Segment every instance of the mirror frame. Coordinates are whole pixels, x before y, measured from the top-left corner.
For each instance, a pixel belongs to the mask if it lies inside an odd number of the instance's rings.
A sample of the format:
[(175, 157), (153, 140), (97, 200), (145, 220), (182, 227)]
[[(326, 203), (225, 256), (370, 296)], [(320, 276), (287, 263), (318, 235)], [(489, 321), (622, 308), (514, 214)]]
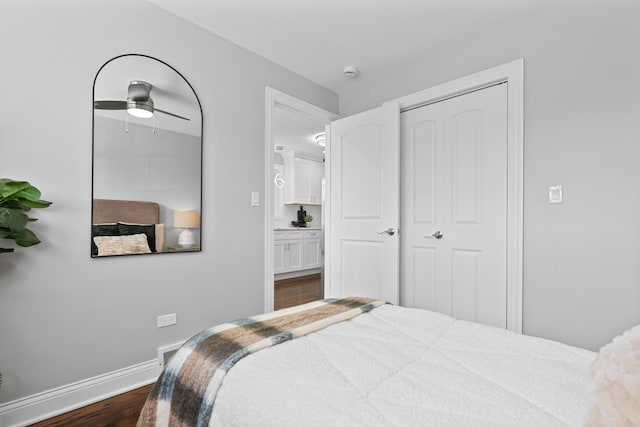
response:
[[(97, 71), (93, 81), (91, 110), (92, 114), (92, 134), (91, 167), (91, 213), (90, 248), (90, 255), (92, 259), (105, 258), (110, 258), (127, 255), (144, 255), (189, 252), (202, 252), (203, 196), (204, 137), (204, 116), (201, 102), (195, 90), (189, 81), (175, 68), (166, 62), (150, 55), (133, 53), (119, 55), (112, 58), (105, 62)], [(199, 224), (200, 236), (197, 249), (189, 248), (177, 251), (169, 251), (155, 252), (140, 254), (130, 254), (99, 256), (94, 256), (92, 253), (94, 214), (93, 210), (95, 197), (94, 191), (95, 171), (95, 154), (96, 149), (95, 144), (95, 95), (96, 83), (101, 72), (106, 66), (116, 60), (122, 59), (127, 57), (133, 57), (146, 58), (157, 62), (167, 67), (176, 73), (188, 86), (195, 97), (200, 115), (200, 180), (199, 178), (200, 190), (199, 199), (200, 207)]]

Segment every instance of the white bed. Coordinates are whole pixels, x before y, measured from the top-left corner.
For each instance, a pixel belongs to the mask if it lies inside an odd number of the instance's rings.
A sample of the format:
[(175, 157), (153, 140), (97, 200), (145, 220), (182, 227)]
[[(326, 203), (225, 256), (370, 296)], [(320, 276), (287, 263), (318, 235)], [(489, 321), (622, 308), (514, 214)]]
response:
[(210, 425), (221, 426), (502, 426), (580, 426), (584, 412), (589, 366), (596, 353), (546, 340), (520, 335), (500, 329), (464, 321), (457, 321), (446, 315), (415, 309), (384, 305), (370, 312), (311, 334), (258, 352), (241, 360), (229, 371), (217, 396)]
[[(327, 327), (315, 325), (343, 315), (328, 315), (319, 322), (311, 310), (345, 310), (344, 300), (313, 303), (290, 309), (294, 313), (276, 312), (217, 326), (199, 334), (178, 352), (150, 395), (139, 425), (191, 425), (206, 412), (202, 425), (221, 426), (446, 426), (580, 426), (583, 420), (587, 401), (590, 365), (596, 353), (554, 342), (466, 321), (458, 321), (448, 316), (423, 310), (384, 305), (371, 309), (369, 304), (348, 311), (371, 310)], [(288, 335), (284, 339), (274, 339), (282, 330)]]

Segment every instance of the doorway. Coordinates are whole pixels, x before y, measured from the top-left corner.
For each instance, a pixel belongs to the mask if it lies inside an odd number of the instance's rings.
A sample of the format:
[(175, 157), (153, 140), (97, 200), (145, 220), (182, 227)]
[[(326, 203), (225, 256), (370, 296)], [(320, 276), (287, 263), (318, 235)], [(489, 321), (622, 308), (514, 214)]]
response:
[[(408, 110), (506, 82), (509, 88), (507, 95), (507, 202), (506, 240), (505, 245), (507, 254), (506, 271), (506, 329), (522, 333), (523, 284), (522, 280), (523, 240), (523, 112), (524, 62), (522, 58), (514, 61), (458, 79), (384, 103), (383, 105), (396, 104), (396, 116), (390, 114), (381, 125), (382, 129), (399, 114)], [(325, 297), (344, 297), (344, 278), (354, 276), (345, 273), (333, 248), (345, 239), (338, 226), (334, 228), (332, 220), (326, 222), (325, 247), (327, 251), (325, 271), (330, 279), (325, 287)], [(296, 104), (296, 98), (267, 89), (267, 170), (271, 171), (273, 163), (273, 121), (271, 116), (277, 104), (289, 109), (293, 105), (300, 105), (299, 112), (310, 107), (314, 117), (325, 117), (327, 124), (339, 117), (306, 103)], [(267, 224), (265, 282), (265, 311), (273, 311), (273, 242), (271, 202), (272, 190), (267, 187)], [(326, 183), (328, 196), (325, 201), (332, 215), (340, 208), (341, 200), (333, 198), (340, 192), (333, 191), (335, 170), (332, 156), (337, 150), (328, 149)], [(373, 232), (377, 235), (387, 235), (390, 239), (399, 237), (396, 231), (399, 225), (398, 221)], [(398, 271), (399, 256), (382, 257), (380, 263), (396, 263), (390, 268)], [(399, 291), (399, 275), (395, 275), (392, 285)], [(379, 289), (367, 293), (368, 289), (360, 288), (361, 293), (374, 295), (379, 294)], [(266, 181), (269, 187), (272, 178), (269, 174)], [(278, 102), (278, 96), (283, 96), (284, 102)], [(329, 147), (333, 147), (332, 140), (330, 136)], [(399, 139), (393, 142), (399, 147)]]
[(265, 262), (265, 312), (322, 298), (324, 291), (324, 141), (321, 137), (325, 130), (325, 126), (339, 116), (272, 88), (266, 87), (266, 145), (265, 149), (266, 169), (265, 207), (266, 211)]

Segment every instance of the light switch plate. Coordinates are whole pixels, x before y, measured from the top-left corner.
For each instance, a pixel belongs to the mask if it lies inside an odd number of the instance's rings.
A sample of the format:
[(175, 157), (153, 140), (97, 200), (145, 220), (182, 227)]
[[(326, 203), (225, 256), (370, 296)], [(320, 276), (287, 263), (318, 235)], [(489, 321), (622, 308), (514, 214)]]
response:
[(559, 186), (550, 186), (548, 189), (548, 201), (550, 204), (554, 204), (563, 203), (562, 185), (557, 185)]
[(258, 192), (252, 192), (251, 195), (251, 206), (255, 206), (254, 207), (260, 206), (260, 193)]

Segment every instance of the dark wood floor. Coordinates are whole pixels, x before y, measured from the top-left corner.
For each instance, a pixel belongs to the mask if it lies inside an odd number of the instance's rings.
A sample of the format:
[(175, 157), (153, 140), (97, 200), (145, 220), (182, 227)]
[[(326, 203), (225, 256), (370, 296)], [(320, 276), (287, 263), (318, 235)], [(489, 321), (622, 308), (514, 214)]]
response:
[[(152, 385), (148, 385), (113, 397), (32, 425), (36, 427), (101, 427), (105, 426), (114, 427), (131, 427), (135, 426), (140, 412), (151, 389)], [(281, 280), (274, 282), (275, 300), (275, 309), (279, 309), (314, 301), (323, 298), (323, 288), (320, 274), (315, 274), (294, 278)]]
[(321, 281), (321, 276), (319, 273), (310, 275), (275, 281), (274, 286), (274, 307), (276, 310), (301, 304), (317, 300), (323, 298), (323, 287)]
[(113, 397), (61, 415), (32, 425), (36, 427), (101, 427), (105, 426), (114, 427), (131, 427), (135, 426), (140, 412), (151, 389), (152, 385), (148, 385)]

